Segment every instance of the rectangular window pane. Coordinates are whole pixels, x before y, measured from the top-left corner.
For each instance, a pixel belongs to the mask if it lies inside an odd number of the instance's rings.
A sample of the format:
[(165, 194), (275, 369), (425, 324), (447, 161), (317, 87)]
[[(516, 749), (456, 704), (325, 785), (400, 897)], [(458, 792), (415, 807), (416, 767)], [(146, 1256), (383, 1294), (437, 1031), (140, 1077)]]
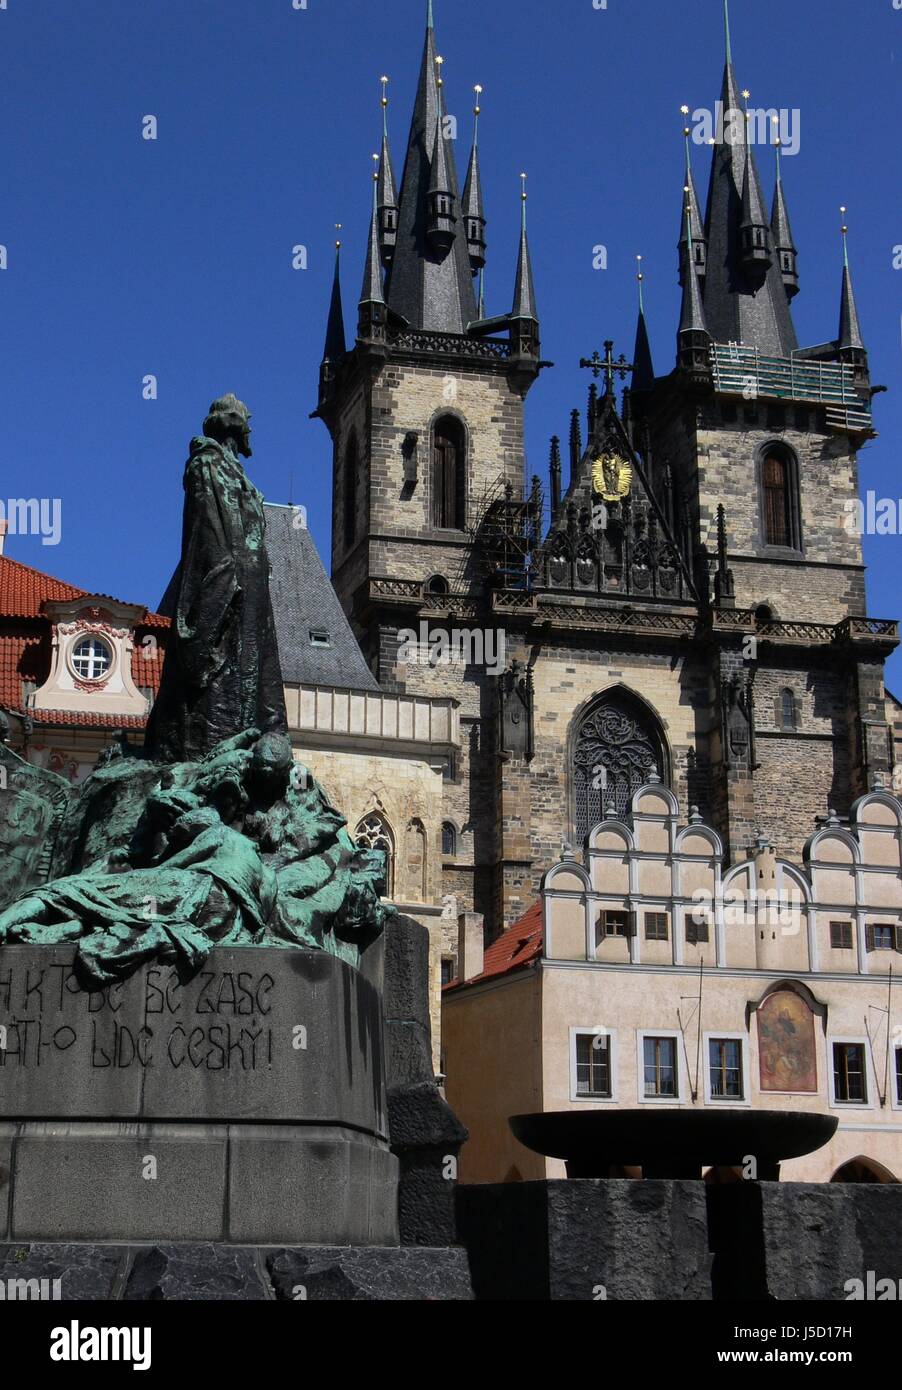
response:
[(645, 914), (645, 931), (646, 939), (652, 941), (668, 941), (668, 917), (666, 913), (658, 912), (650, 912)]
[(676, 1079), (676, 1043), (674, 1039), (666, 1038), (645, 1038), (644, 1043), (644, 1088), (646, 1097), (677, 1097)]
[(577, 1079), (577, 1096), (610, 1098), (611, 1094), (610, 1038), (601, 1035), (581, 1034), (576, 1037)]
[(711, 1039), (709, 1043), (709, 1064), (712, 1098), (743, 1099), (742, 1068), (742, 1045), (740, 1040), (730, 1039)]
[(836, 921), (831, 923), (831, 948), (836, 949), (852, 950), (853, 945), (852, 922)]
[(834, 1045), (834, 1091), (836, 1100), (846, 1102), (866, 1102), (865, 1058), (863, 1044), (839, 1043)]
[(894, 927), (886, 925), (879, 925), (874, 928), (875, 940), (875, 947), (879, 950), (894, 950), (895, 938)]
[(895, 1055), (896, 1077), (897, 1103), (902, 1105), (902, 1048), (896, 1050)]

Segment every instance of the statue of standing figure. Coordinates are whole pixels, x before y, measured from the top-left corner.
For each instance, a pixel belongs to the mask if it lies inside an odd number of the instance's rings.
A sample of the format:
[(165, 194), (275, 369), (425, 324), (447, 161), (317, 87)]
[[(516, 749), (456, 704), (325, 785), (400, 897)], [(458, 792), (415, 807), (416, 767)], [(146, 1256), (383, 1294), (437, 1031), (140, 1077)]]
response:
[(249, 410), (231, 393), (212, 403), (202, 437), (193, 439), (184, 477), (185, 501), (181, 562), (172, 586), (172, 626), (160, 690), (150, 718), (145, 747), (156, 762), (196, 761), (238, 731), (254, 727), (262, 733), (287, 732), (283, 687), (269, 587), (269, 563), (265, 541), (265, 518), (262, 496), (248, 478), (239, 459), (252, 457)]
[(307, 772), (295, 763), (287, 726), (279, 653), (270, 596), (262, 496), (249, 481), (239, 459), (250, 456), (249, 413), (235, 395), (215, 401), (188, 462), (181, 562), (171, 588), (173, 621), (159, 695), (150, 718), (145, 749), (112, 749), (80, 789), (28, 763), (0, 744), (0, 847), (9, 850), (7, 872), (0, 871), (0, 944), (75, 945), (80, 973), (96, 988), (126, 977), (147, 959), (173, 959), (189, 974), (199, 969), (213, 947), (265, 946), (322, 950), (356, 965), (393, 909), (380, 901), (384, 856), (353, 844), (342, 816)]

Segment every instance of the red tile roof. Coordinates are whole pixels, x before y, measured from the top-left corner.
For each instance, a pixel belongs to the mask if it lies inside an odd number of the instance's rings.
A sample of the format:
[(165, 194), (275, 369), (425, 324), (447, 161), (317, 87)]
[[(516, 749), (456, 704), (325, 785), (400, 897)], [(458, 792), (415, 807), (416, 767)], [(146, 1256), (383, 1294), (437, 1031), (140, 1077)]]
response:
[[(44, 602), (60, 602), (91, 596), (88, 592), (4, 556), (0, 556), (0, 708), (28, 714), (37, 726), (115, 729), (120, 728), (141, 729), (147, 724), (145, 717), (24, 709), (23, 682), (39, 687), (47, 681), (51, 665), (50, 625), (42, 609)], [(136, 686), (158, 693), (163, 662), (161, 652), (156, 660), (146, 660), (142, 640), (156, 630), (169, 628), (169, 619), (147, 610), (135, 629), (135, 644), (132, 656), (132, 676)]]
[(454, 981), (445, 986), (445, 991), (451, 991), (531, 966), (541, 957), (543, 946), (543, 907), (541, 899), (488, 947), (485, 952), (483, 974), (466, 981)]
[[(36, 618), (42, 616), (42, 604), (46, 601), (65, 601), (89, 596), (89, 591), (71, 585), (5, 556), (0, 556), (0, 618)], [(141, 624), (151, 627), (169, 627), (169, 619), (148, 611)], [(122, 602), (108, 595), (96, 595), (114, 602)]]

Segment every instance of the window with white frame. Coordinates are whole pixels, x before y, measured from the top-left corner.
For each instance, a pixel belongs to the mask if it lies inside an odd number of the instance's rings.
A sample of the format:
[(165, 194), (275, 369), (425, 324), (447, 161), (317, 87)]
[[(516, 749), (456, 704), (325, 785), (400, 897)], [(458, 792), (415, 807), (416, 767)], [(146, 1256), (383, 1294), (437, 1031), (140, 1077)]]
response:
[(867, 1066), (865, 1044), (860, 1041), (832, 1041), (832, 1052), (833, 1100), (839, 1104), (868, 1104)]
[(99, 680), (108, 674), (112, 665), (112, 651), (108, 644), (96, 635), (80, 639), (73, 648), (71, 658), (73, 669), (79, 678), (85, 680)]
[(895, 1073), (896, 1099), (897, 1105), (902, 1106), (902, 1047), (895, 1049)]
[(614, 1094), (614, 1047), (612, 1035), (601, 1030), (587, 1031), (573, 1030), (572, 1064), (573, 1068), (572, 1095), (574, 1099), (612, 1099)]
[(671, 1099), (678, 1098), (679, 1092), (677, 1041), (676, 1036), (663, 1036), (647, 1035), (642, 1039), (644, 1079), (644, 1094), (646, 1099), (658, 1098)]
[(714, 1037), (708, 1039), (709, 1094), (711, 1099), (745, 1100), (744, 1091), (743, 1044), (740, 1038), (718, 1038)]

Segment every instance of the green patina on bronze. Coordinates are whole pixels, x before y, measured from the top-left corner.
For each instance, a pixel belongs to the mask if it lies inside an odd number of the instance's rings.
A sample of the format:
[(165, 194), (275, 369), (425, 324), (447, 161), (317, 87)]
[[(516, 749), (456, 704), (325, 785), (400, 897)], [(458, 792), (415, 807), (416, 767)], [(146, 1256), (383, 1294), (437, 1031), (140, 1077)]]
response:
[[(306, 771), (295, 763), (285, 729), (284, 704), (269, 594), (262, 507), (237, 458), (249, 454), (246, 406), (229, 396), (214, 404), (206, 423), (223, 437), (195, 442), (186, 472), (186, 512), (174, 623), (161, 694), (144, 750), (114, 749), (77, 793), (60, 778), (29, 765), (5, 747), (0, 753), (0, 944), (77, 945), (80, 968), (90, 985), (103, 985), (124, 977), (150, 958), (174, 956), (189, 972), (199, 968), (214, 946), (306, 947), (327, 951), (354, 965), (383, 928), (388, 909), (379, 899), (383, 855), (354, 846), (342, 818)], [(257, 725), (239, 732), (249, 714)]]

